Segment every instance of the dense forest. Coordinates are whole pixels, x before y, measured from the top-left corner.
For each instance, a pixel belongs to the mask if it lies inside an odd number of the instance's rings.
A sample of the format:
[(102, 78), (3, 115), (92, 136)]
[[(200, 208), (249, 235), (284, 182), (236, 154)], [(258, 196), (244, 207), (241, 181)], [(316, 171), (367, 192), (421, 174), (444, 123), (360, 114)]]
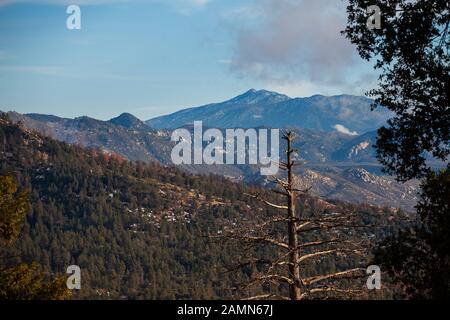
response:
[[(249, 253), (243, 250), (239, 241), (214, 241), (208, 236), (220, 234), (224, 228), (259, 220), (274, 214), (274, 210), (261, 205), (257, 200), (248, 198), (245, 194), (257, 191), (270, 199), (276, 196), (266, 191), (237, 184), (218, 176), (193, 176), (171, 167), (126, 161), (118, 155), (83, 149), (50, 139), (11, 123), (5, 118), (0, 120), (0, 176), (12, 176), (22, 190), (28, 190), (31, 207), (18, 239), (4, 256), (15, 258), (3, 259), (2, 264), (39, 262), (42, 270), (53, 275), (64, 275), (69, 265), (79, 265), (82, 273), (82, 288), (73, 292), (72, 299), (202, 299), (235, 298), (238, 294), (231, 289), (250, 277), (253, 270), (245, 269), (234, 272), (226, 272), (227, 268)], [(353, 211), (359, 213), (363, 222), (377, 227), (352, 236), (372, 239), (374, 244), (409, 220), (409, 216), (401, 211), (366, 205), (355, 205), (334, 201), (327, 201), (311, 197), (300, 199), (298, 205), (306, 215)], [(307, 267), (319, 273), (338, 269), (349, 262), (331, 258)], [(393, 291), (389, 288), (376, 297), (392, 297)], [(264, 251), (271, 249), (262, 247), (250, 249)], [(365, 264), (370, 257), (366, 257), (360, 263)]]

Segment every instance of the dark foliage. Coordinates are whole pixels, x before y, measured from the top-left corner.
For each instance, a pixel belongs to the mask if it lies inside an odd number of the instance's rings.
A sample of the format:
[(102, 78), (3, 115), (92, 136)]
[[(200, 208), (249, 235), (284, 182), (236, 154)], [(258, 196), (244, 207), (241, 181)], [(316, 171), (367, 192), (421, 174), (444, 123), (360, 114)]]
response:
[(450, 232), (450, 214), (450, 171), (446, 169), (437, 174), (431, 173), (423, 187), (422, 199), (417, 207), (421, 222), (420, 226), (412, 229), (402, 231), (397, 236), (387, 239), (376, 252), (377, 260), (386, 267), (391, 276), (402, 283), (407, 297), (418, 299), (450, 299)]
[[(377, 150), (378, 158), (385, 167), (386, 171), (397, 175), (398, 179), (403, 181), (417, 177), (424, 177), (430, 169), (426, 161), (426, 155), (429, 154), (442, 161), (446, 161), (450, 151), (450, 105), (449, 101), (450, 85), (450, 58), (449, 54), (450, 44), (449, 26), (450, 20), (450, 3), (446, 0), (407, 0), (350, 0), (348, 7), (348, 24), (344, 34), (356, 45), (361, 58), (375, 60), (375, 68), (380, 71), (379, 88), (371, 91), (369, 95), (375, 98), (374, 108), (381, 105), (395, 112), (395, 117), (389, 120), (387, 126), (378, 130)], [(370, 5), (378, 5), (381, 10), (381, 29), (369, 30), (366, 25), (368, 17), (366, 10)]]
[(8, 176), (0, 176), (0, 242), (1, 246), (0, 255), (0, 300), (4, 300), (8, 299), (15, 300), (43, 300), (64, 299), (70, 297), (70, 293), (66, 286), (65, 277), (58, 276), (54, 278), (50, 278), (47, 274), (41, 272), (38, 264), (34, 263), (30, 265), (23, 263), (16, 265), (8, 265), (10, 257), (3, 252), (18, 236), (26, 214), (29, 211), (30, 205), (28, 201), (28, 195), (26, 191), (18, 192), (17, 187), (12, 177)]
[[(427, 1), (423, 0), (379, 0), (375, 1), (361, 0), (351, 0), (348, 9), (348, 24), (345, 34), (356, 46), (362, 58), (376, 60), (375, 68), (380, 71), (379, 88), (371, 91), (370, 95), (376, 97), (376, 103), (384, 106), (395, 112), (395, 117), (388, 122), (388, 126), (379, 129), (376, 148), (379, 160), (383, 163), (387, 172), (395, 174), (399, 180), (404, 181), (414, 178), (424, 178), (422, 197), (417, 207), (417, 212), (420, 218), (419, 225), (409, 230), (400, 231), (396, 236), (388, 239), (376, 254), (377, 261), (385, 266), (393, 278), (403, 285), (407, 297), (416, 298), (450, 299), (449, 262), (449, 254), (450, 212), (449, 208), (450, 186), (448, 159), (450, 151), (450, 58), (449, 54), (450, 40), (449, 30), (450, 18), (450, 3), (446, 0)], [(381, 10), (382, 22), (381, 29), (370, 30), (365, 26), (368, 16), (365, 9), (371, 5), (378, 5)], [(447, 169), (436, 174), (426, 161), (427, 154), (447, 164)]]

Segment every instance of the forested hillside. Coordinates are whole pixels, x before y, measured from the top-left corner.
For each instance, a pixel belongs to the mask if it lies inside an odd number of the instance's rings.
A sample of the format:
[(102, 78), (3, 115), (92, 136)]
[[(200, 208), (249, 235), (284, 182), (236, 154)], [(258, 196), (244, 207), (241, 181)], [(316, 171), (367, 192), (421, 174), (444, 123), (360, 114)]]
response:
[[(156, 164), (132, 163), (115, 154), (105, 154), (93, 149), (87, 150), (50, 139), (1, 119), (0, 124), (0, 175), (12, 175), (23, 189), (29, 189), (32, 211), (28, 214), (20, 237), (9, 256), (17, 256), (16, 260), (40, 262), (42, 270), (63, 275), (70, 264), (80, 265), (82, 272), (82, 290), (74, 292), (73, 298), (160, 299), (208, 299), (233, 297), (234, 292), (229, 289), (248, 278), (253, 271), (249, 269), (231, 273), (223, 272), (248, 252), (242, 250), (238, 242), (213, 242), (207, 235), (220, 233), (223, 227), (237, 225), (242, 221), (262, 218), (274, 213), (256, 201), (243, 195), (255, 189), (236, 184), (217, 176), (196, 176)], [(393, 231), (407, 218), (402, 212), (365, 205), (355, 205), (310, 198), (299, 204), (305, 214), (328, 214), (350, 210), (362, 214), (365, 223), (377, 225), (372, 231), (354, 235), (354, 237), (373, 238), (374, 243)], [(332, 258), (312, 267), (323, 271), (339, 268)]]
[[(395, 178), (381, 173), (381, 166), (376, 160), (376, 153), (373, 147), (376, 141), (376, 131), (358, 136), (354, 136), (337, 132), (324, 132), (302, 128), (288, 128), (295, 132), (297, 137), (295, 144), (299, 152), (297, 160), (304, 163), (305, 167), (299, 167), (297, 173), (311, 187), (311, 194), (324, 198), (360, 203), (367, 203), (379, 206), (388, 206), (414, 212), (420, 183), (414, 180), (406, 183), (398, 183)], [(124, 114), (108, 121), (102, 121), (87, 117), (80, 117), (73, 119), (60, 118), (52, 115), (30, 114), (19, 114), (15, 112), (7, 112), (8, 117), (15, 123), (20, 123), (24, 127), (61, 141), (89, 148), (94, 148), (119, 154), (131, 161), (159, 162), (164, 165), (172, 165), (171, 152), (175, 143), (171, 141), (171, 130), (155, 131), (138, 119), (129, 114)], [(193, 165), (181, 164), (178, 168), (193, 174), (207, 174), (212, 173), (224, 176), (232, 180), (265, 186), (267, 183), (257, 167), (245, 165)], [(188, 130), (193, 130), (193, 126), (187, 126)], [(280, 155), (284, 150), (280, 149)]]

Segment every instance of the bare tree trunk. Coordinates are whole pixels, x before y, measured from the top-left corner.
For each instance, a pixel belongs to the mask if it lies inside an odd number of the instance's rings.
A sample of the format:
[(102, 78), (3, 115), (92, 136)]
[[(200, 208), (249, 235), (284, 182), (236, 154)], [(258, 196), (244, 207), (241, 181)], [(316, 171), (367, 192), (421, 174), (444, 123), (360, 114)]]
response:
[(299, 254), (298, 249), (299, 248), (297, 230), (297, 222), (295, 203), (294, 176), (293, 170), (294, 164), (292, 160), (292, 155), (293, 151), (292, 146), (293, 136), (290, 132), (284, 136), (287, 141), (287, 161), (286, 165), (288, 173), (287, 195), (288, 199), (288, 232), (290, 256), (289, 270), (292, 281), (290, 285), (290, 298), (293, 300), (300, 300), (301, 295), (300, 282), (300, 267), (298, 261)]
[[(351, 235), (349, 229), (367, 227), (356, 223), (358, 219), (354, 212), (329, 216), (325, 215), (309, 217), (302, 217), (302, 213), (296, 213), (296, 203), (297, 193), (306, 195), (310, 189), (298, 189), (294, 174), (293, 143), (295, 137), (292, 132), (287, 132), (282, 136), (287, 143), (287, 162), (279, 162), (280, 169), (287, 171), (287, 179), (272, 177), (278, 188), (271, 190), (276, 194), (285, 196), (288, 203), (280, 204), (257, 194), (245, 194), (250, 197), (259, 200), (269, 207), (280, 210), (280, 215), (261, 217), (260, 223), (255, 224), (252, 220), (236, 229), (227, 230), (222, 236), (211, 236), (220, 240), (231, 239), (241, 241), (251, 247), (268, 246), (273, 246), (278, 254), (271, 258), (252, 258), (233, 267), (228, 271), (233, 271), (250, 266), (266, 266), (256, 271), (250, 280), (232, 289), (247, 290), (263, 284), (289, 285), (289, 294), (285, 295), (262, 293), (246, 298), (249, 299), (276, 298), (290, 300), (299, 300), (317, 297), (329, 298), (341, 295), (355, 296), (361, 294), (361, 290), (349, 288), (347, 284), (343, 288), (339, 288), (337, 281), (341, 279), (355, 278), (364, 274), (365, 268), (356, 268), (338, 271), (304, 278), (301, 273), (301, 264), (309, 261), (327, 256), (338, 255), (342, 257), (362, 256), (368, 246), (361, 241), (357, 243), (344, 237)], [(278, 224), (283, 224), (279, 229), (282, 234), (270, 234), (268, 228)], [(300, 234), (308, 235), (310, 239), (306, 242), (300, 243)], [(354, 288), (360, 288), (358, 283)]]

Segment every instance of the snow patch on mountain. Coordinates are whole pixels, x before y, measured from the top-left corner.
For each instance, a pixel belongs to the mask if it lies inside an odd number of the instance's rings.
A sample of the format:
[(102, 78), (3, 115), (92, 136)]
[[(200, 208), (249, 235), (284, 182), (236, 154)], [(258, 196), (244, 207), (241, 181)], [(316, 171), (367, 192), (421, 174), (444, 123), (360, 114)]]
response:
[(357, 156), (360, 152), (366, 149), (370, 146), (370, 142), (368, 141), (364, 141), (358, 144), (353, 147), (352, 147), (348, 155), (348, 159), (351, 159), (353, 156)]

